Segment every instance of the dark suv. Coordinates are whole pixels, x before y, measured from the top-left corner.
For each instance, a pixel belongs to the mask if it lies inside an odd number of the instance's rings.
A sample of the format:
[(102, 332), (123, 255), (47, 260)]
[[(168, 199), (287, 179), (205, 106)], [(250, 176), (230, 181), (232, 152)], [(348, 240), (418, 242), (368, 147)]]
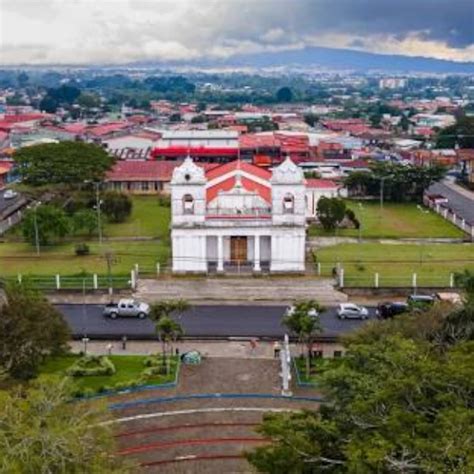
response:
[(387, 319), (392, 318), (397, 315), (408, 311), (408, 304), (401, 302), (386, 302), (380, 303), (377, 307), (376, 314), (377, 318), (382, 319)]

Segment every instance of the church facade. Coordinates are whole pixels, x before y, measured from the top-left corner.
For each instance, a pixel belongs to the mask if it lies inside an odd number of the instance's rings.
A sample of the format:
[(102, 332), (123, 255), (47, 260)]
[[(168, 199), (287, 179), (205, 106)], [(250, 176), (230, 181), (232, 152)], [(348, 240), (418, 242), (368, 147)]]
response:
[(304, 173), (289, 158), (271, 171), (237, 160), (206, 171), (188, 158), (173, 172), (171, 183), (172, 220), (171, 227), (173, 272), (178, 273), (203, 273), (212, 272), (223, 273), (236, 271), (261, 272), (305, 272), (305, 218), (306, 210)]

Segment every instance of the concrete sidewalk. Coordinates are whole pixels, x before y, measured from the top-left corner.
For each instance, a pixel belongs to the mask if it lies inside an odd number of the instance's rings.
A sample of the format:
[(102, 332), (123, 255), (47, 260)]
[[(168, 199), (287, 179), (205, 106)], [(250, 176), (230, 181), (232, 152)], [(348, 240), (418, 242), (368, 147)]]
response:
[[(267, 341), (255, 341), (253, 344), (250, 340), (248, 341), (180, 341), (174, 344), (181, 354), (193, 350), (198, 350), (204, 357), (221, 358), (236, 358), (245, 359), (247, 358), (270, 359), (274, 358), (274, 343)], [(87, 352), (91, 354), (100, 355), (107, 355), (111, 346), (111, 355), (147, 355), (161, 352), (162, 348), (161, 344), (157, 341), (127, 341), (125, 351), (120, 341), (89, 341), (87, 345)], [(323, 350), (324, 356), (332, 356), (334, 351), (342, 350), (342, 346), (338, 343), (320, 343), (314, 345), (314, 350)], [(84, 344), (80, 341), (70, 341), (71, 350), (76, 353), (80, 352), (84, 350)], [(300, 353), (301, 347), (291, 343), (291, 351), (294, 356)]]
[(333, 305), (347, 301), (347, 295), (336, 290), (332, 279), (324, 279), (304, 277), (266, 277), (254, 278), (250, 276), (246, 278), (227, 277), (223, 278), (165, 279), (147, 279), (139, 280), (135, 297), (145, 301), (182, 298), (194, 303), (212, 302), (246, 304), (286, 304), (298, 299), (315, 299), (324, 305)]

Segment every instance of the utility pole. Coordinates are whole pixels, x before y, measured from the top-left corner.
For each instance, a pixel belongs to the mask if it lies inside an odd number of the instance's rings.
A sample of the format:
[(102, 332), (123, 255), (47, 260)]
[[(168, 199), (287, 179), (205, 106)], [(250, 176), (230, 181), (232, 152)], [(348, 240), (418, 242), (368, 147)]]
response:
[(108, 250), (105, 254), (105, 259), (106, 257), (108, 275), (109, 289), (109, 294), (112, 301), (113, 293), (112, 270), (113, 258), (113, 253), (109, 251)]

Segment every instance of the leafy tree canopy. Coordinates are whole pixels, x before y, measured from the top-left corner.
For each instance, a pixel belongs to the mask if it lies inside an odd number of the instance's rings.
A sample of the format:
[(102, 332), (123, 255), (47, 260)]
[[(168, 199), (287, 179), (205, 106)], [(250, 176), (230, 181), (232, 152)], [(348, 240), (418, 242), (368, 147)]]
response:
[(474, 453), (472, 449), (472, 440), (474, 436), (474, 307), (474, 276), (470, 271), (458, 277), (465, 290), (465, 303), (461, 308), (446, 304), (435, 305), (423, 314), (401, 315), (389, 321), (375, 321), (345, 339), (346, 355), (338, 366), (323, 373), (320, 384), (327, 401), (316, 411), (293, 414), (267, 414), (259, 431), (273, 440), (270, 445), (258, 448), (248, 455), (250, 462), (261, 472), (271, 473), (310, 474), (324, 472), (337, 474), (352, 473), (465, 473), (474, 471)]
[(317, 215), (320, 222), (324, 229), (329, 230), (335, 229), (342, 221), (344, 219), (346, 211), (346, 206), (343, 200), (338, 198), (328, 198), (324, 196), (319, 199), (317, 206)]
[(279, 89), (276, 94), (276, 98), (278, 102), (291, 102), (293, 99), (293, 93), (291, 89), (286, 86)]
[(65, 378), (61, 380), (54, 378), (40, 378), (27, 388), (23, 387), (6, 392), (0, 392), (0, 463), (0, 472), (29, 474), (46, 473), (80, 474), (85, 473), (98, 474), (107, 473), (116, 474), (128, 472), (124, 462), (112, 455), (115, 449), (113, 437), (110, 428), (100, 423), (107, 420), (105, 407), (99, 404), (83, 403), (69, 403), (72, 392), (71, 383)]
[(124, 222), (131, 213), (132, 209), (132, 202), (130, 198), (125, 194), (118, 192), (113, 191), (109, 191), (104, 194), (102, 202), (102, 211), (106, 214), (110, 221), (115, 223)]
[(461, 148), (474, 148), (474, 117), (464, 116), (458, 119), (454, 125), (445, 128), (440, 131), (437, 137), (436, 148), (447, 148), (452, 149), (457, 145)]
[(68, 327), (62, 316), (41, 293), (24, 285), (16, 284), (6, 288), (7, 303), (0, 308), (0, 368), (13, 378), (26, 379), (34, 376), (39, 365), (48, 354), (54, 354), (65, 350), (69, 337)]
[(50, 205), (42, 205), (34, 209), (29, 209), (25, 214), (21, 227), (24, 238), (32, 244), (36, 244), (36, 237), (41, 245), (45, 245), (51, 242), (55, 238), (61, 238), (67, 235), (70, 230), (70, 222), (64, 211), (57, 207)]
[(100, 181), (115, 162), (115, 158), (111, 156), (101, 147), (93, 144), (66, 141), (55, 144), (42, 144), (21, 148), (15, 152), (14, 159), (25, 184), (34, 186), (62, 184), (77, 185), (85, 181)]

